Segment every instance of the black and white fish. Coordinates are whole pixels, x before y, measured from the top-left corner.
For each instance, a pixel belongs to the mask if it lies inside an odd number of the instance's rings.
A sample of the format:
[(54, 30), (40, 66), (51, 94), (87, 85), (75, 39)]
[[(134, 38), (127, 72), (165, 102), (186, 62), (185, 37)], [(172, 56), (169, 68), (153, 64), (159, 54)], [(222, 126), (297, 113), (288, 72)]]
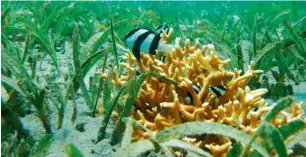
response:
[[(190, 92), (187, 92), (187, 97), (185, 98), (185, 102), (188, 104), (192, 104), (192, 106), (194, 102), (193, 101), (193, 100), (192, 96)], [(200, 93), (201, 88), (199, 88), (201, 87), (197, 85), (193, 85), (193, 89), (196, 93), (196, 94)]]
[[(148, 103), (146, 103), (144, 104), (147, 110), (152, 111), (153, 111), (151, 105)], [(141, 110), (141, 108), (139, 108), (134, 102), (133, 105), (134, 106), (136, 110)]]
[[(226, 91), (226, 87), (223, 85), (219, 85), (221, 86), (209, 86), (209, 91), (215, 96), (217, 97), (215, 98), (218, 98), (224, 95)], [(188, 104), (193, 104), (194, 102), (192, 96), (190, 92), (187, 92), (187, 97), (185, 98), (185, 102)], [(201, 90), (201, 87), (197, 85), (193, 85), (193, 90), (197, 93), (195, 94), (199, 94)]]
[(216, 96), (216, 98), (218, 98), (224, 95), (227, 89), (226, 88), (224, 85), (220, 85), (218, 86), (209, 86), (209, 90), (212, 94)]
[(124, 39), (129, 49), (131, 49), (135, 57), (139, 60), (140, 60), (140, 52), (144, 52), (145, 53), (154, 55), (156, 54), (156, 50), (163, 53), (166, 52), (170, 52), (170, 51), (173, 47), (173, 45), (166, 44), (160, 43), (160, 38), (161, 40), (160, 34), (156, 34), (151, 30), (143, 28), (138, 28), (131, 31), (126, 35)]
[(146, 108), (151, 111), (152, 111), (152, 107), (151, 106), (149, 103), (145, 103)]
[(156, 28), (156, 34), (161, 34), (162, 33), (162, 29), (163, 30), (168, 34), (170, 30), (168, 26), (166, 25), (162, 25), (157, 27)]

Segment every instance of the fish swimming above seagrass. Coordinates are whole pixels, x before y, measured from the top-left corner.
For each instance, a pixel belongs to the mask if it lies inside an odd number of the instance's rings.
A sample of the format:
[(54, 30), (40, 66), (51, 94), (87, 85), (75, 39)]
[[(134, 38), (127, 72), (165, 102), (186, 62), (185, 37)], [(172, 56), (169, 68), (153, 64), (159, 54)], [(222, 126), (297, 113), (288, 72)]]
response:
[(155, 33), (151, 30), (143, 28), (138, 28), (131, 31), (124, 37), (124, 39), (129, 49), (131, 49), (135, 57), (139, 60), (140, 60), (140, 52), (143, 52), (149, 54), (155, 55), (157, 50), (162, 53), (166, 52), (170, 52), (171, 48), (173, 48), (173, 45), (166, 44), (160, 43), (161, 36), (160, 35), (164, 29), (165, 33), (169, 32), (169, 28), (166, 26), (160, 26), (156, 28), (156, 33)]

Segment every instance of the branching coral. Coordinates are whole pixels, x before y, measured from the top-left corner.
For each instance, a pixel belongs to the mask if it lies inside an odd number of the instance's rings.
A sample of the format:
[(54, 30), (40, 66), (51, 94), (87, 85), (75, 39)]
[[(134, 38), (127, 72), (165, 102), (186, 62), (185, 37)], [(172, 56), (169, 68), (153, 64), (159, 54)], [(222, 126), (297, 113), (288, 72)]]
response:
[[(141, 88), (135, 101), (135, 109), (131, 112), (131, 116), (152, 131), (157, 132), (167, 127), (190, 121), (217, 122), (235, 127), (249, 134), (254, 134), (263, 118), (264, 114), (272, 109), (273, 105), (269, 106), (262, 97), (268, 91), (264, 89), (251, 90), (246, 84), (251, 77), (255, 77), (263, 71), (254, 69), (254, 64), (251, 62), (247, 71), (242, 75), (240, 70), (229, 71), (224, 69), (224, 65), (229, 63), (230, 59), (224, 60), (220, 59), (217, 54), (213, 45), (205, 45), (200, 48), (200, 44), (197, 40), (193, 46), (190, 45), (190, 41), (186, 40), (183, 49), (179, 44), (179, 39), (176, 39), (175, 44), (171, 51), (162, 55), (166, 56), (166, 60), (162, 61), (155, 55), (141, 54), (141, 60), (139, 61), (130, 53), (126, 53), (124, 58), (126, 62), (120, 64), (127, 69), (127, 73), (119, 78), (114, 71), (113, 76), (113, 85), (121, 85), (127, 80), (129, 75), (135, 71), (135, 64), (138, 64), (142, 71), (151, 70), (179, 82), (177, 86), (154, 77), (147, 77)], [(214, 156), (223, 156), (230, 148), (232, 144), (231, 140), (224, 137), (217, 137), (207, 136), (204, 138), (185, 138), (186, 141), (204, 149), (209, 149)], [(300, 103), (292, 106), (290, 112), (283, 112), (276, 118), (272, 122), (275, 126), (279, 126), (303, 115)], [(224, 85), (227, 89), (224, 95), (217, 97), (208, 90), (209, 86), (217, 86)], [(136, 128), (135, 127), (133, 135), (134, 140), (146, 138), (152, 138), (146, 133)], [(163, 43), (169, 43), (173, 31), (172, 28), (168, 34), (162, 32)], [(186, 103), (185, 100), (187, 93), (190, 93), (194, 103), (193, 105)], [(199, 86), (200, 90), (198, 93), (193, 89), (193, 85)]]

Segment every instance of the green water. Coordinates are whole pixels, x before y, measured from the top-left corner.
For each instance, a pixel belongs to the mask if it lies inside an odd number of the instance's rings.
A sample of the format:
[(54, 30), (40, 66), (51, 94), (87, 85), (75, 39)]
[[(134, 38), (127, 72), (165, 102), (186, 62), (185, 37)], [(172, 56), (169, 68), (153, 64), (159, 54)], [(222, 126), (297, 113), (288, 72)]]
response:
[[(141, 73), (139, 66), (133, 66), (140, 74), (134, 77), (139, 82), (118, 86), (112, 85), (111, 75), (110, 71), (114, 71), (117, 76), (128, 73), (119, 62), (126, 62), (123, 58), (128, 52), (124, 37), (132, 30), (136, 28), (145, 28), (154, 31), (156, 27), (163, 25), (173, 28), (173, 34), (169, 44), (174, 45), (176, 38), (181, 38), (179, 45), (183, 47), (186, 39), (190, 39), (191, 46), (199, 41), (201, 45), (213, 44), (219, 57), (223, 59), (231, 59), (230, 63), (223, 68), (227, 71), (241, 70), (241, 74), (246, 73), (249, 65), (253, 63), (255, 69), (262, 69), (262, 73), (250, 79), (247, 83), (251, 90), (266, 88), (267, 92), (264, 97), (270, 105), (280, 100), (291, 102), (291, 96), (295, 104), (304, 101), (301, 106), (305, 112), (306, 91), (306, 2), (302, 1), (251, 2), (219, 1), (214, 2), (204, 1), (187, 2), (179, 1), (141, 1), (104, 1), (72, 2), (50, 1), (33, 2), (13, 1), (1, 1), (1, 8), (1, 150), (1, 157), (18, 156), (22, 157), (31, 156), (46, 156), (50, 157), (65, 156), (115, 156), (116, 152), (118, 156), (178, 156), (174, 151), (180, 150), (181, 156), (192, 156), (203, 155), (203, 151), (210, 153), (206, 147), (199, 150), (194, 147), (175, 142), (166, 144), (178, 146), (167, 153), (165, 144), (156, 139), (135, 145), (129, 143), (131, 132), (111, 116), (112, 110), (110, 105), (115, 104), (115, 110), (120, 112), (119, 116), (129, 112), (135, 105), (130, 108), (124, 106), (127, 95), (133, 103), (136, 98), (130, 97), (129, 91), (135, 91), (141, 80)], [(267, 138), (267, 142), (255, 150), (272, 150), (280, 156), (285, 155), (290, 152), (282, 152), (286, 147), (293, 150), (292, 156), (306, 154), (306, 141), (296, 139), (295, 143), (285, 142), (284, 138), (288, 135), (305, 139), (305, 114), (280, 130), (280, 126), (258, 131), (261, 137), (277, 137), (273, 139)], [(232, 136), (230, 141), (235, 144), (228, 155), (237, 156), (244, 150), (239, 144), (248, 144), (237, 136)], [(195, 128), (192, 124), (190, 129), (185, 129), (192, 137), (203, 138), (192, 132)], [(96, 72), (108, 74), (108, 79), (100, 80)], [(175, 84), (177, 80), (158, 75), (160, 80), (167, 80)], [(104, 131), (104, 138), (100, 142), (98, 134)], [(128, 142), (124, 141), (114, 135), (123, 135)], [(172, 135), (179, 137), (185, 134), (176, 132)], [(284, 103), (285, 111), (289, 111), (288, 104)], [(221, 131), (216, 133), (226, 136), (219, 127)], [(262, 126), (271, 127), (268, 122)], [(229, 128), (230, 132), (240, 131)], [(246, 135), (243, 137), (250, 138), (254, 135)], [(129, 148), (122, 150), (121, 145)], [(107, 119), (107, 110), (110, 114)], [(104, 124), (109, 125), (103, 129)], [(121, 91), (126, 97), (121, 96)], [(113, 138), (118, 141), (112, 142)]]

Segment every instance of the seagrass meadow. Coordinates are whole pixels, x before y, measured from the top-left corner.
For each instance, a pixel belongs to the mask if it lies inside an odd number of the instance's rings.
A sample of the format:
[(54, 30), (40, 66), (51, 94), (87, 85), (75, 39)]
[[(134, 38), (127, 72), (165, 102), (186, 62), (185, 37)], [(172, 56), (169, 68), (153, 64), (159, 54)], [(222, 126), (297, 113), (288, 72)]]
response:
[[(306, 2), (300, 1), (265, 2), (225, 2), (221, 1), (213, 2), (205, 1), (187, 2), (157, 1), (151, 2), (128, 1), (71, 1), (67, 2), (53, 1), (1, 1), (1, 157), (102, 157), (186, 157), (210, 156), (219, 157), (236, 157), (240, 156), (265, 157), (275, 156), (284, 157), (299, 157), (306, 156), (306, 128), (305, 124), (306, 96)], [(149, 53), (144, 51), (149, 38), (133, 37), (141, 31), (152, 37)]]

